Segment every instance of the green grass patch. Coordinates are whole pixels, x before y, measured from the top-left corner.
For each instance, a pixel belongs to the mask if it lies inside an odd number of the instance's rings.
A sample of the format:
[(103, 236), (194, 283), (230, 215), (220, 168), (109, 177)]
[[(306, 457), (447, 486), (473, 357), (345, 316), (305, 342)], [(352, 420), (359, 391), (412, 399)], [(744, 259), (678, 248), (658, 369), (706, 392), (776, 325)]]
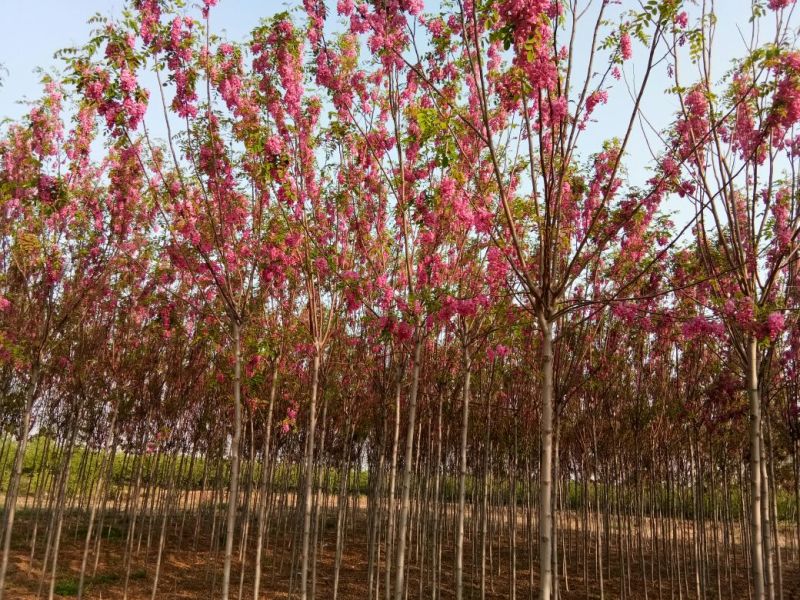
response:
[(62, 596), (77, 596), (79, 585), (79, 579), (70, 578), (68, 579), (60, 580), (55, 584), (54, 589), (55, 594)]

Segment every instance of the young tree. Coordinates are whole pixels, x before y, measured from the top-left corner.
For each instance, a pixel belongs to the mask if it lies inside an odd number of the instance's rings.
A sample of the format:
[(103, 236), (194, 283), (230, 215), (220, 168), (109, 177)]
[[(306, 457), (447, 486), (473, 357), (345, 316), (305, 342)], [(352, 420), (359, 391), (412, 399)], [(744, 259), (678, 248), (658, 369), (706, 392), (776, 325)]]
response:
[(768, 349), (784, 328), (786, 301), (784, 293), (786, 278), (795, 272), (788, 269), (800, 250), (800, 222), (796, 208), (796, 177), (798, 156), (793, 131), (800, 117), (800, 55), (794, 48), (796, 40), (788, 18), (793, 2), (769, 2), (775, 18), (770, 40), (763, 44), (759, 38), (760, 26), (767, 21), (760, 5), (753, 4), (752, 34), (746, 54), (718, 85), (713, 74), (715, 21), (709, 6), (700, 16), (703, 43), (692, 57), (698, 80), (687, 86), (678, 53), (673, 51), (675, 90), (681, 107), (672, 138), (673, 149), (685, 168), (674, 176), (683, 179), (680, 190), (693, 202), (696, 214), (696, 252), (708, 281), (709, 297), (715, 316), (724, 323), (745, 379), (750, 409), (750, 490), (751, 564), (755, 598), (774, 597), (770, 533), (763, 525), (769, 506), (768, 486), (763, 476), (764, 447), (762, 410)]

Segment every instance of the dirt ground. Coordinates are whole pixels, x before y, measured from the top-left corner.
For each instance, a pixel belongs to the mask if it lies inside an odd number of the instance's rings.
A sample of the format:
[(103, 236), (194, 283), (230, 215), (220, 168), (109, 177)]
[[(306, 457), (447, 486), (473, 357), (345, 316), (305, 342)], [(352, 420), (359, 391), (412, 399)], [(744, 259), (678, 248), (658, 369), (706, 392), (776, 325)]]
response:
[[(183, 538), (179, 540), (179, 526), (169, 526), (156, 598), (168, 600), (217, 598), (222, 576), (222, 554), (220, 549), (211, 552), (210, 524), (204, 522), (197, 546), (193, 547), (194, 522), (187, 519), (184, 525)], [(40, 515), (36, 560), (30, 565), (30, 535), (35, 517), (31, 512), (21, 512), (15, 530), (5, 599), (26, 600), (37, 598), (41, 577), (41, 553), (47, 521)], [(126, 525), (119, 521), (111, 524), (110, 537), (103, 540), (97, 571), (93, 577), (87, 576), (85, 598), (95, 600), (117, 600), (123, 598), (125, 567), (123, 559)], [(339, 588), (340, 600), (367, 600), (367, 578), (366, 522), (363, 512), (358, 512), (346, 539)], [(273, 533), (267, 541), (261, 587), (263, 599), (297, 598), (298, 577), (291, 578), (292, 540)], [(76, 597), (85, 526), (67, 520), (62, 536), (55, 590), (55, 598)], [(151, 598), (157, 551), (159, 521), (150, 529), (151, 543), (147, 552), (147, 526), (143, 532), (141, 544), (130, 567), (128, 600), (143, 600)], [(486, 598), (497, 600), (511, 598), (509, 549), (507, 537), (503, 536), (503, 545), (494, 545), (487, 569), (489, 580)], [(322, 529), (323, 546), (317, 557), (316, 597), (322, 600), (332, 598), (335, 545), (335, 520), (328, 520)], [(588, 585), (582, 581), (583, 568), (580, 557), (567, 555), (567, 581), (562, 578), (561, 600), (600, 598), (598, 582), (593, 579), (594, 563), (590, 562)], [(518, 531), (516, 564), (517, 600), (535, 597), (536, 572), (531, 591), (526, 542), (523, 532)], [(784, 600), (800, 600), (800, 570), (797, 558), (790, 553), (784, 560)], [(749, 598), (746, 571), (741, 564), (735, 566), (732, 586), (723, 574), (721, 585), (723, 599)], [(414, 546), (410, 550), (409, 599), (432, 598), (429, 570), (421, 592)], [(442, 577), (439, 598), (455, 598), (452, 582), (453, 548), (446, 542), (442, 557)], [(648, 581), (647, 600), (679, 598), (677, 587), (670, 589), (668, 566), (662, 559), (662, 587), (659, 592), (657, 581)], [(473, 550), (469, 542), (465, 548), (466, 599), (480, 599), (479, 581), (469, 581), (470, 574), (481, 570), (472, 566)], [(604, 581), (605, 599), (621, 598), (619, 566), (612, 546), (611, 559), (611, 578)], [(631, 557), (631, 590), (624, 595), (629, 599), (645, 598), (638, 556)], [(245, 557), (244, 575), (241, 598), (252, 599), (253, 551)], [(239, 598), (241, 561), (236, 560), (231, 579), (231, 598)], [(712, 584), (701, 596), (705, 600), (717, 599), (716, 575), (712, 566), (710, 572)], [(688, 571), (689, 597), (694, 598), (693, 571)], [(49, 581), (45, 581), (40, 597), (46, 599)], [(652, 557), (645, 556), (649, 578)]]

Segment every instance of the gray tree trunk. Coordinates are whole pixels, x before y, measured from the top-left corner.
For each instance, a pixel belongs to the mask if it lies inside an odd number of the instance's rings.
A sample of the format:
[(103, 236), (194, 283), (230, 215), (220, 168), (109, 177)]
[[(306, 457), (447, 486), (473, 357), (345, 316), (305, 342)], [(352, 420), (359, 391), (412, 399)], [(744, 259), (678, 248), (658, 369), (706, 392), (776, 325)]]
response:
[(303, 511), (302, 552), (301, 581), (301, 600), (308, 600), (308, 576), (310, 549), (311, 521), (312, 513), (312, 487), (314, 476), (314, 441), (316, 425), (316, 403), (318, 392), (318, 385), (320, 365), (320, 350), (318, 347), (313, 356), (311, 395), (309, 409), (309, 427), (307, 435), (304, 462), (305, 473)]
[(540, 316), (540, 324), (542, 328), (542, 372), (541, 399), (542, 403), (540, 433), (541, 448), (540, 485), (539, 494), (539, 524), (540, 600), (551, 600), (553, 585), (552, 560), (552, 489), (553, 455), (553, 349), (552, 324)]
[(231, 465), (228, 503), (226, 521), (226, 533), (222, 589), (222, 600), (228, 600), (229, 596), (231, 566), (236, 522), (236, 515), (238, 504), (239, 450), (242, 424), (241, 407), (241, 351), (240, 328), (239, 322), (235, 322), (233, 326), (234, 348), (234, 431), (231, 446)]
[(751, 502), (750, 506), (751, 552), (751, 570), (754, 586), (754, 600), (765, 600), (764, 560), (762, 531), (761, 454), (761, 411), (758, 376), (758, 356), (757, 341), (755, 337), (748, 339), (746, 372), (747, 389), (750, 406), (750, 468)]
[(418, 327), (415, 336), (415, 340), (411, 389), (409, 396), (409, 408), (402, 482), (401, 483), (401, 498), (396, 550), (395, 583), (394, 600), (404, 600), (405, 558), (406, 543), (410, 505), (411, 474), (413, 459), (413, 440), (415, 428), (415, 423), (420, 370), (420, 363), (422, 344), (422, 332)]
[(455, 561), (456, 595), (457, 600), (463, 600), (463, 554), (465, 519), (465, 505), (467, 462), (467, 448), (471, 374), (471, 362), (469, 351), (465, 346), (464, 366), (465, 374), (463, 393), (462, 423), (460, 455), (458, 521), (458, 526), (456, 540), (456, 557)]

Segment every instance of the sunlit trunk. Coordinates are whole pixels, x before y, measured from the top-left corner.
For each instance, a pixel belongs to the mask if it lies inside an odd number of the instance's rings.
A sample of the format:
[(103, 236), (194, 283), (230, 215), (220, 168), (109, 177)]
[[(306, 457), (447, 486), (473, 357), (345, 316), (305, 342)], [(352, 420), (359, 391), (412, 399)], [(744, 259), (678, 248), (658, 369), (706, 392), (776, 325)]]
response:
[(222, 591), (222, 600), (228, 600), (229, 596), (230, 578), (238, 501), (239, 457), (239, 446), (241, 435), (242, 422), (241, 409), (241, 351), (240, 328), (239, 322), (235, 322), (233, 326), (234, 349), (234, 431), (232, 440), (230, 461), (231, 465), (228, 503), (226, 521), (226, 531)]
[(415, 333), (415, 340), (412, 377), (412, 383), (408, 401), (408, 418), (402, 482), (401, 480), (401, 498), (396, 549), (395, 580), (394, 600), (403, 600), (404, 596), (405, 561), (406, 541), (410, 508), (411, 471), (413, 466), (413, 441), (415, 430), (415, 424), (420, 371), (420, 363), (422, 344), (422, 333), (419, 327)]
[(463, 600), (463, 554), (465, 519), (465, 505), (467, 462), (467, 450), (471, 372), (471, 361), (469, 350), (465, 347), (464, 366), (464, 380), (462, 414), (462, 422), (460, 456), (458, 516), (458, 526), (456, 540), (456, 559), (455, 563), (456, 595), (456, 600)]
[(758, 358), (757, 341), (755, 337), (748, 339), (746, 373), (747, 390), (750, 407), (750, 483), (751, 490), (750, 507), (750, 530), (751, 570), (754, 586), (754, 600), (764, 600), (765, 596), (764, 561), (762, 532), (761, 453), (761, 411), (758, 374)]
[(309, 407), (309, 427), (307, 433), (304, 461), (305, 474), (303, 504), (303, 517), (301, 571), (301, 599), (306, 600), (308, 596), (308, 578), (312, 512), (312, 487), (314, 476), (314, 441), (316, 425), (316, 405), (318, 390), (320, 363), (320, 352), (317, 348), (314, 353), (312, 372), (311, 393)]
[(258, 600), (261, 580), (262, 563), (262, 551), (266, 519), (269, 466), (271, 462), (269, 458), (273, 412), (277, 389), (278, 369), (278, 364), (276, 360), (272, 376), (267, 419), (265, 427), (265, 434), (260, 491), (260, 498), (256, 547), (254, 584), (253, 599)]

